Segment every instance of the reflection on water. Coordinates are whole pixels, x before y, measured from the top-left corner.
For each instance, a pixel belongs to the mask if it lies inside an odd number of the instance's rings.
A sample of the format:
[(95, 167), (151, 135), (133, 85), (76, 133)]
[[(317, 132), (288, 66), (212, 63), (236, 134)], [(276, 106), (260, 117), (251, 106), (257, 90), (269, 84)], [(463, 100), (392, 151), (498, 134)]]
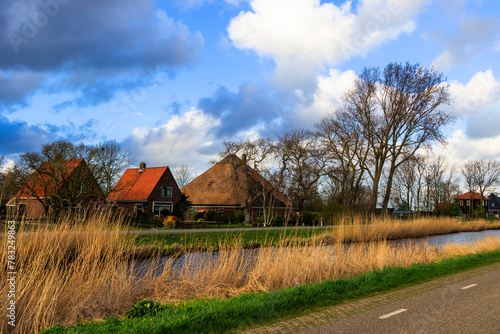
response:
[[(203, 251), (188, 253), (177, 258), (164, 257), (157, 260), (145, 260), (137, 262), (134, 266), (134, 274), (140, 277), (149, 270), (154, 269), (154, 276), (161, 275), (166, 267), (173, 272), (180, 272), (187, 262), (194, 270), (198, 266), (203, 266), (215, 262), (206, 260), (216, 260), (219, 256), (220, 252), (211, 252)], [(490, 236), (500, 236), (500, 230), (489, 230), (478, 232), (466, 232), (443, 235), (431, 236), (425, 238), (407, 239), (387, 241), (387, 243), (397, 247), (398, 245), (419, 244), (426, 242), (431, 246), (442, 247), (450, 243), (466, 244), (475, 242)], [(228, 252), (236, 252), (242, 259), (244, 258), (246, 263), (250, 263), (256, 256), (260, 250), (258, 249), (233, 249), (235, 250), (225, 251), (225, 255)], [(320, 246), (322, 253), (325, 248), (331, 250), (333, 256), (333, 250), (331, 246)]]

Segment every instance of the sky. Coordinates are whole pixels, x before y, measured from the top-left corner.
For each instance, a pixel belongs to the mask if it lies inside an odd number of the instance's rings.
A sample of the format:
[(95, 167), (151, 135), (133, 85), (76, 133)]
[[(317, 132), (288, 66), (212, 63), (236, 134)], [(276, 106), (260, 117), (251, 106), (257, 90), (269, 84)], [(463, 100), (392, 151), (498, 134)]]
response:
[(222, 148), (223, 141), (249, 140), (264, 137), (276, 137), (294, 128), (310, 128), (324, 116), (335, 111), (341, 104), (341, 98), (352, 86), (354, 80), (366, 66), (384, 68), (389, 62), (416, 63), (442, 71), (449, 86), (453, 102), (443, 108), (457, 119), (444, 130), (449, 143), (434, 150), (457, 165), (469, 159), (490, 158), (500, 160), (500, 4), (493, 0), (361, 0), (357, 1), (281, 0), (176, 0), (164, 1), (142, 0), (1, 0), (0, 5), (0, 156), (5, 155), (10, 165), (20, 152), (39, 150), (42, 145), (57, 140), (67, 140), (77, 143), (94, 144), (107, 140), (116, 140), (130, 150), (137, 166), (142, 160), (150, 166), (169, 165), (172, 169), (186, 163), (196, 174), (204, 171)]

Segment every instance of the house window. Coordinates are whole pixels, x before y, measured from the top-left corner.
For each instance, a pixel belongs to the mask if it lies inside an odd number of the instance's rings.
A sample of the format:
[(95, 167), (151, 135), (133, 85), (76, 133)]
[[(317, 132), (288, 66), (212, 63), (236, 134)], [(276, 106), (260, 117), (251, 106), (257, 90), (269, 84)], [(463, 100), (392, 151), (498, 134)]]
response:
[(18, 215), (24, 215), (26, 212), (26, 204), (19, 204), (18, 209)]
[(162, 215), (164, 216), (170, 214), (172, 211), (172, 203), (162, 202), (156, 202), (154, 203), (153, 204), (153, 211), (155, 216), (159, 216)]
[(460, 206), (463, 206), (463, 200), (460, 200)]
[(485, 199), (483, 202), (483, 206), (487, 207), (488, 205), (488, 203)]
[(470, 200), (467, 200), (467, 206), (470, 206)]
[(141, 215), (144, 211), (143, 206), (142, 204), (136, 204), (134, 210), (137, 215)]
[(171, 198), (172, 196), (172, 187), (163, 186), (161, 189), (161, 195), (162, 197)]

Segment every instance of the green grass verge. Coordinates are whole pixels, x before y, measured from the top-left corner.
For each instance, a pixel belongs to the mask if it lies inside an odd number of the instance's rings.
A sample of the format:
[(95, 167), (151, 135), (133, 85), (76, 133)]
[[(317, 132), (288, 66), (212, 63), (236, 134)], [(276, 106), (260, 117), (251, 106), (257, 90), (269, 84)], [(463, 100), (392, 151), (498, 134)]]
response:
[(419, 264), (407, 268), (393, 267), (346, 279), (342, 279), (295, 287), (290, 289), (258, 294), (245, 294), (234, 298), (224, 299), (202, 299), (194, 300), (175, 305), (166, 305), (164, 310), (157, 314), (133, 319), (124, 319), (110, 318), (103, 322), (80, 324), (67, 328), (57, 326), (41, 332), (46, 334), (63, 333), (145, 333), (149, 334), (160, 333), (221, 333), (275, 321), (279, 319), (301, 314), (310, 309), (334, 305), (343, 302), (369, 296), (376, 293), (419, 283), (435, 278), (486, 265), (495, 263), (500, 261), (500, 250), (491, 252), (447, 259), (437, 263)]
[(265, 228), (257, 231), (234, 231), (195, 233), (150, 234), (127, 235), (126, 238), (134, 238), (134, 242), (136, 246), (155, 245), (160, 248), (175, 245), (184, 250), (205, 250), (214, 251), (218, 250), (221, 245), (228, 246), (258, 247), (264, 245), (272, 245), (277, 246), (286, 238), (290, 239), (303, 238), (307, 239), (322, 233), (330, 232), (330, 230), (320, 229), (267, 230)]

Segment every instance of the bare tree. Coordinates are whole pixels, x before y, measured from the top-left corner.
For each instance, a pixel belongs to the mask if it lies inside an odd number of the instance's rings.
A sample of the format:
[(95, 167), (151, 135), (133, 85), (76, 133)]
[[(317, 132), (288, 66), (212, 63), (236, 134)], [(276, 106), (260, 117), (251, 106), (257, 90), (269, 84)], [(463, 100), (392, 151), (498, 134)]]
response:
[(379, 185), (382, 174), (387, 162), (387, 182), (381, 208), (386, 211), (388, 206), (395, 171), (402, 164), (413, 157), (419, 149), (436, 141), (445, 142), (441, 129), (453, 119), (439, 108), (442, 104), (449, 104), (449, 95), (448, 86), (443, 84), (444, 79), (442, 73), (423, 67), (419, 64), (412, 65), (408, 63), (404, 65), (395, 63), (387, 64), (382, 74), (378, 68), (365, 68), (356, 82), (354, 90), (347, 93), (344, 98), (344, 107), (349, 113), (353, 121), (358, 123), (365, 139), (370, 148), (371, 158), (366, 168), (372, 180), (372, 209), (375, 209), (379, 193)]
[(88, 147), (86, 159), (97, 180), (103, 189), (105, 196), (107, 196), (113, 189), (124, 170), (128, 168), (133, 162), (130, 152), (115, 141), (105, 141), (93, 147)]
[(481, 197), (482, 202), (486, 196), (487, 192), (493, 191), (493, 188), (499, 183), (500, 179), (500, 163), (494, 160), (490, 159), (482, 159), (478, 161), (478, 169), (475, 175), (475, 183)]
[(20, 159), (17, 163), (16, 170), (20, 177), (25, 177), (24, 188), (29, 193), (28, 195), (38, 200), (42, 205), (47, 216), (49, 213), (49, 207), (53, 209), (55, 214), (63, 211), (66, 205), (71, 209), (79, 204), (83, 206), (94, 199), (103, 197), (103, 193), (90, 168), (88, 168), (84, 160), (86, 158), (91, 159), (92, 149), (82, 144), (76, 145), (66, 141), (57, 141), (52, 143), (44, 145), (40, 152), (26, 152), (20, 155)]
[(475, 176), (479, 169), (479, 165), (477, 161), (474, 161), (470, 160), (466, 162), (465, 162), (462, 167), (461, 169), (461, 173), (464, 179), (466, 186), (467, 189), (470, 194), (469, 202), (470, 200), (471, 205), (468, 206), (469, 210), (468, 214), (470, 215), (472, 213), (473, 201), (472, 195), (477, 189), (477, 185), (475, 181)]
[[(336, 114), (328, 115), (315, 125), (317, 139), (322, 147), (322, 154), (327, 161), (324, 173), (330, 178), (330, 195), (336, 194), (332, 199), (341, 206), (347, 208), (354, 208), (360, 199), (365, 175), (365, 168), (368, 158), (369, 148), (361, 132), (360, 126), (350, 118), (348, 113), (343, 110), (339, 110)], [(339, 191), (335, 191), (331, 186), (336, 186)]]
[(411, 159), (402, 164), (399, 169), (397, 169), (394, 175), (393, 187), (393, 191), (391, 193), (392, 202), (396, 204), (399, 208), (407, 210), (413, 210), (414, 206), (416, 188), (416, 184), (418, 179), (417, 164), (417, 159)]
[[(471, 192), (478, 192), (481, 198), (481, 202), (482, 204), (488, 191), (492, 191), (494, 186), (498, 184), (500, 180), (500, 163), (491, 159), (482, 159), (480, 160), (471, 160), (464, 163), (461, 170), (464, 179), (468, 190)], [(472, 211), (472, 205), (469, 207)], [(473, 212), (469, 212), (470, 215)], [(472, 204), (472, 198), (471, 199), (470, 198)]]
[(290, 196), (295, 205), (299, 210), (303, 210), (307, 201), (314, 198), (317, 191), (318, 182), (325, 167), (325, 158), (322, 148), (318, 143), (315, 135), (312, 131), (300, 129), (296, 129), (288, 132), (281, 136), (276, 147), (276, 151), (280, 156), (284, 168), (281, 168), (283, 175), (286, 171), (289, 179), (287, 192)]
[(174, 176), (176, 180), (178, 185), (181, 189), (186, 185), (190, 183), (193, 179), (191, 167), (190, 169), (187, 164), (182, 164), (182, 165), (174, 170)]

